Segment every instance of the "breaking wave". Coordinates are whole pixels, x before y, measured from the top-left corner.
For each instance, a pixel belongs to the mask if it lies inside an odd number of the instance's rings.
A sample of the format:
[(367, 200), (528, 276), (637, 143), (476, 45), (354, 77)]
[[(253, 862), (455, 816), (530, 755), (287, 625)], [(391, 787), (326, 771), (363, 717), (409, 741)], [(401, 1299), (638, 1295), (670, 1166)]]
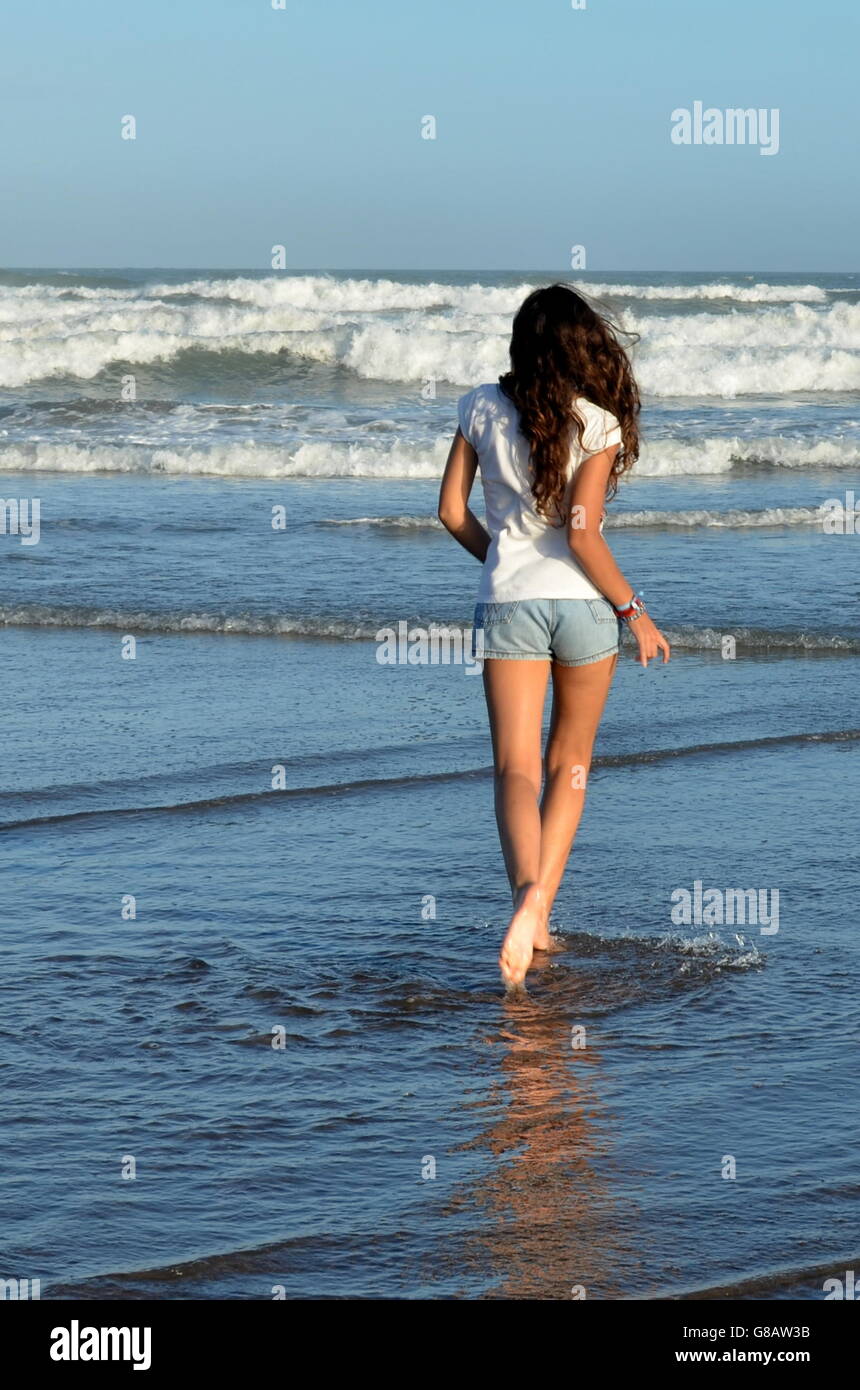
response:
[[(361, 617), (243, 612), (230, 613), (211, 611), (171, 612), (28, 603), (0, 605), (0, 627), (95, 628), (134, 634), (149, 633), (232, 634), (246, 636), (269, 636), (342, 641), (373, 641), (382, 630), (402, 621), (404, 615), (391, 612)], [(685, 625), (664, 630), (675, 648), (704, 651), (721, 651), (725, 636), (732, 636), (740, 654), (773, 651), (842, 654), (860, 654), (860, 639), (827, 632), (731, 627), (720, 629)], [(413, 616), (406, 618), (409, 628), (462, 627), (464, 618)]]
[[(511, 316), (532, 285), (526, 282), (514, 286), (452, 285), (312, 276), (193, 280), (178, 285), (156, 284), (137, 289), (32, 285), (0, 287), (0, 386), (12, 388), (57, 376), (90, 379), (113, 366), (168, 362), (190, 349), (226, 355), (280, 354), (345, 368), (366, 379), (419, 383), (428, 380), (464, 385), (495, 378), (506, 365)], [(792, 392), (847, 392), (860, 387), (860, 304), (829, 301), (825, 291), (815, 286), (713, 284), (662, 286), (607, 285), (586, 286), (592, 293), (630, 299), (632, 306), (624, 325), (642, 337), (635, 360), (641, 386), (653, 396), (735, 396)], [(702, 312), (643, 312), (649, 301), (703, 303)], [(725, 312), (728, 304), (743, 306), (743, 312)]]
[[(442, 473), (450, 442), (449, 435), (424, 443), (389, 435), (377, 442), (310, 439), (297, 445), (224, 440), (207, 445), (189, 443), (172, 445), (51, 442), (0, 443), (0, 473), (129, 473), (248, 478), (369, 478), (438, 479)], [(829, 469), (857, 467), (860, 462), (860, 442), (839, 436), (814, 440), (777, 436), (755, 439), (711, 437), (699, 441), (655, 438), (644, 443), (634, 476), (648, 477), (720, 474), (746, 467), (822, 468)]]

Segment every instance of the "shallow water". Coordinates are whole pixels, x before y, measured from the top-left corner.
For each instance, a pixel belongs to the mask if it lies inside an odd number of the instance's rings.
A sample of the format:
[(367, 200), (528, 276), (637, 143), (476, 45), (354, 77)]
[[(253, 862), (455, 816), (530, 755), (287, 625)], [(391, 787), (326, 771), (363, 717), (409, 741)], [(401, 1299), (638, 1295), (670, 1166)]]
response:
[[(775, 277), (750, 300), (713, 299), (712, 280), (624, 278), (651, 382), (644, 422), (652, 453), (611, 511), (612, 546), (678, 645), (667, 670), (621, 663), (600, 736), (586, 816), (554, 919), (565, 950), (538, 963), (525, 996), (504, 997), (494, 964), (506, 910), (480, 680), (464, 666), (382, 666), (373, 635), (387, 624), (470, 623), (477, 569), (431, 522), (458, 382), (439, 380), (436, 399), (420, 399), (420, 373), (439, 360), (489, 362), (522, 276), (376, 285), (352, 277), (292, 284), (182, 273), (158, 296), (141, 273), (7, 283), (2, 332), (28, 339), (33, 378), (0, 399), (5, 497), (41, 499), (40, 541), (0, 536), (7, 772), (0, 793), (3, 861), (0, 1013), (3, 1125), (1, 1276), (42, 1278), (44, 1296), (270, 1298), (278, 1285), (290, 1296), (618, 1298), (663, 1297), (823, 1298), (824, 1280), (856, 1267), (856, 842), (857, 536), (823, 534), (819, 506), (858, 484), (857, 355), (852, 277)], [(672, 922), (672, 894), (695, 885), (779, 894), (779, 926)], [(720, 382), (745, 368), (733, 308), (760, 349), (734, 399), (667, 395), (663, 358), (679, 372), (679, 323), (692, 350), (689, 387), (710, 359)], [(795, 391), (776, 394), (779, 354), (790, 387), (801, 340), (811, 373)], [(71, 362), (55, 327), (70, 309), (78, 374), (45, 375)], [(134, 418), (117, 403), (118, 383), (131, 371), (139, 379)], [(286, 507), (286, 531), (272, 531), (272, 506)], [(137, 636), (136, 660), (121, 659), (124, 635)], [(404, 378), (386, 377), (395, 344)], [(247, 334), (275, 335), (251, 353)]]

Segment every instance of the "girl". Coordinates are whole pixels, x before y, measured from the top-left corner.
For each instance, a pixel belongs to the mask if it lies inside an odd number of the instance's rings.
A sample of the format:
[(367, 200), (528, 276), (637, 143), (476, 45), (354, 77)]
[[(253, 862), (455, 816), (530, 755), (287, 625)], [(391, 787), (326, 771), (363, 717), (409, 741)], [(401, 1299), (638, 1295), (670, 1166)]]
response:
[[(445, 527), (483, 565), (474, 625), (483, 672), (494, 754), (496, 819), (513, 898), (513, 911), (498, 961), (507, 986), (521, 984), (536, 950), (551, 950), (548, 922), (582, 812), (592, 748), (616, 664), (622, 622), (629, 624), (643, 668), (660, 651), (668, 662), (671, 648), (619, 569), (602, 535), (604, 504), (638, 456), (639, 397), (628, 359), (612, 325), (572, 288), (559, 283), (530, 293), (515, 316), (510, 348), (511, 368), (497, 383), (478, 386), (458, 401), (459, 423), (444, 472), (437, 514)], [(545, 779), (542, 798), (541, 727), (547, 680), (552, 672), (552, 716), (544, 760)], [(488, 532), (467, 506), (477, 468), (481, 472)]]

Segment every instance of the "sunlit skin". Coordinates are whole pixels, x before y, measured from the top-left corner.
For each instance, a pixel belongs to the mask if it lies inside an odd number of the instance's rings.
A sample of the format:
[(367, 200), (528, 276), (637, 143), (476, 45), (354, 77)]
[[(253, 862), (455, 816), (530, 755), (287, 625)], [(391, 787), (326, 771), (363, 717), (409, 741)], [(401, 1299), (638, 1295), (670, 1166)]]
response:
[[(508, 987), (522, 984), (536, 951), (552, 950), (549, 917), (581, 818), (594, 742), (617, 662), (615, 655), (587, 665), (569, 668), (552, 661), (486, 659), (483, 675), (494, 753), (496, 817), (514, 908), (498, 958), (502, 976)], [(599, 528), (617, 444), (585, 460), (576, 471), (569, 499), (567, 534), (571, 553), (595, 586), (618, 608), (627, 604), (635, 591), (618, 566)], [(451, 446), (441, 486), (438, 511), (440, 521), (460, 545), (483, 564), (492, 539), (468, 504), (478, 467), (478, 455), (458, 429)], [(646, 613), (627, 625), (637, 642), (637, 659), (644, 668), (661, 653), (663, 664), (670, 659), (670, 644)], [(541, 753), (542, 715), (550, 674), (553, 688), (552, 718), (545, 753)]]

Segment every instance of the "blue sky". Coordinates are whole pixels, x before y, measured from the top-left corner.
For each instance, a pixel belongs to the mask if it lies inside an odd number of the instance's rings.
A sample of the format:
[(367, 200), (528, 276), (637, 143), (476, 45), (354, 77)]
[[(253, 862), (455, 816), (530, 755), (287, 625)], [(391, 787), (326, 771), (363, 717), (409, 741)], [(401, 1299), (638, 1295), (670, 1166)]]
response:
[[(0, 263), (7, 266), (269, 267), (272, 245), (284, 244), (289, 268), (565, 270), (572, 245), (585, 245), (588, 270), (858, 270), (857, 81), (860, 7), (852, 0), (589, 0), (583, 12), (566, 0), (287, 0), (280, 11), (267, 0), (83, 0), (77, 5), (52, 1), (6, 10), (0, 73), (0, 159), (5, 210), (0, 229)], [(780, 109), (780, 150), (770, 158), (751, 146), (677, 146), (670, 141), (670, 112), (700, 100), (711, 107)], [(121, 117), (136, 117), (137, 140), (120, 139)], [(436, 140), (421, 139), (421, 118), (435, 116)]]

